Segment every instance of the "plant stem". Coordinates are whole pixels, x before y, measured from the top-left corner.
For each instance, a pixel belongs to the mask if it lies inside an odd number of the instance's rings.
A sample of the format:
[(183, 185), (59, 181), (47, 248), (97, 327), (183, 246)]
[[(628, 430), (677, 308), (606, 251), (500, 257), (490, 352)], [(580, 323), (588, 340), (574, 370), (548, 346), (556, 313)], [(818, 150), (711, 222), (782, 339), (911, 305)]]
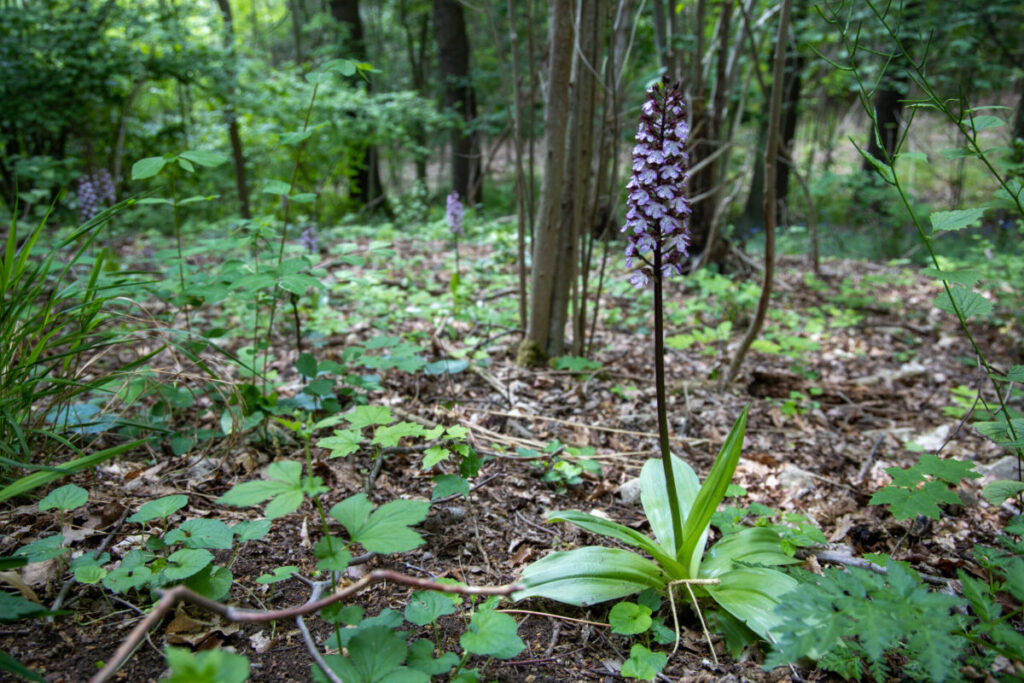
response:
[(177, 248), (180, 289), (182, 300), (182, 308), (184, 313), (187, 332), (190, 339), (191, 337), (191, 332), (188, 302), (186, 294), (184, 268), (183, 265), (184, 261), (183, 254), (180, 220), (179, 208), (176, 191), (175, 173), (173, 171), (170, 175), (172, 205), (173, 207), (173, 219)]
[(669, 447), (669, 433), (667, 416), (664, 359), (663, 299), (662, 295), (661, 252), (661, 245), (655, 245), (653, 252), (654, 325), (654, 352), (657, 408), (660, 446), (662, 455), (667, 495), (671, 514), (673, 531), (673, 556), (677, 553), (682, 543), (682, 524)]

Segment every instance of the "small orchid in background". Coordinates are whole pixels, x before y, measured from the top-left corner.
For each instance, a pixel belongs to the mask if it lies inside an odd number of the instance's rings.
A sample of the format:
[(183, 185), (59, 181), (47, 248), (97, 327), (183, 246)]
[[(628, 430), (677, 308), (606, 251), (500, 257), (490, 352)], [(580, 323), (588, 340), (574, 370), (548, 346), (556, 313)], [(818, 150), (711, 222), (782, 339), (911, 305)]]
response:
[(314, 254), (318, 253), (319, 249), (317, 234), (315, 228), (312, 226), (307, 226), (302, 232), (300, 236), (300, 243), (308, 250), (310, 254)]
[(83, 223), (95, 217), (101, 211), (101, 204), (112, 205), (116, 202), (115, 190), (111, 176), (106, 169), (100, 169), (92, 173), (86, 174), (79, 178), (77, 190), (79, 205), (79, 216)]
[(455, 271), (451, 277), (450, 286), (457, 308), (458, 304), (457, 292), (460, 279), (459, 236), (464, 234), (463, 224), (464, 210), (458, 191), (453, 190), (447, 197), (446, 206), (446, 216), (449, 227), (453, 236), (455, 252)]
[[(626, 222), (621, 231), (627, 233), (627, 266), (635, 269), (630, 281), (637, 287), (645, 287), (656, 271), (663, 276), (681, 274), (683, 263), (688, 254), (690, 205), (684, 190), (688, 175), (687, 141), (689, 133), (685, 104), (679, 88), (664, 81), (652, 87), (643, 106), (633, 154), (633, 174), (627, 186), (628, 193)], [(634, 265), (636, 260), (643, 262), (638, 266)]]
[(446, 207), (448, 224), (452, 232), (456, 237), (461, 234), (464, 234), (463, 224), (464, 211), (458, 191), (452, 191), (447, 197), (447, 203)]

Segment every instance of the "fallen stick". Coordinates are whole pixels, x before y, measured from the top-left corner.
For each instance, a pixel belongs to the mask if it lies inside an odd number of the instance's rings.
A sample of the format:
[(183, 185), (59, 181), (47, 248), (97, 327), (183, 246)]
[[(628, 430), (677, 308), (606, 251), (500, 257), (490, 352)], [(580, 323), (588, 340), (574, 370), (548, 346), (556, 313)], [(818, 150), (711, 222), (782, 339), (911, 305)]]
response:
[(232, 622), (257, 623), (295, 618), (312, 613), (357, 593), (371, 585), (385, 581), (406, 585), (417, 589), (468, 595), (509, 595), (523, 587), (516, 584), (497, 586), (466, 586), (445, 584), (409, 576), (390, 570), (379, 569), (373, 571), (329, 596), (300, 605), (278, 610), (256, 610), (236, 608), (207, 598), (182, 585), (175, 586), (163, 592), (159, 600), (145, 618), (140, 621), (118, 648), (108, 663), (91, 679), (91, 683), (103, 683), (109, 681), (143, 639), (178, 602), (187, 602), (198, 605)]

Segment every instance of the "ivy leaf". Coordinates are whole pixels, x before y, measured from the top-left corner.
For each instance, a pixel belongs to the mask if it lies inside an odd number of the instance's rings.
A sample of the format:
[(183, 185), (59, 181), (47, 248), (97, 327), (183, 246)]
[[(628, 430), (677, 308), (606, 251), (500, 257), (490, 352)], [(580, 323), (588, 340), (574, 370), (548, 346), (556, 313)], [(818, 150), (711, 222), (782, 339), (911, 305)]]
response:
[(347, 430), (335, 430), (334, 435), (318, 440), (316, 446), (330, 450), (329, 458), (344, 457), (359, 450), (363, 438), (359, 429), (349, 429)]
[[(370, 683), (387, 681), (428, 682), (429, 678), (425, 673), (406, 670), (401, 666), (406, 657), (407, 647), (403, 638), (386, 626), (380, 625), (361, 629), (351, 639), (347, 645), (348, 657), (333, 655), (325, 657), (328, 664), (342, 680)], [(313, 679), (321, 682), (327, 680), (317, 666), (313, 665)]]
[(608, 618), (612, 631), (622, 635), (635, 635), (646, 632), (651, 626), (653, 622), (651, 617), (652, 611), (649, 607), (628, 601), (624, 601), (616, 604), (610, 611)]
[(486, 609), (474, 613), (467, 631), (460, 637), (460, 644), (466, 651), (472, 654), (495, 657), (499, 659), (509, 659), (519, 654), (526, 646), (517, 634), (517, 624), (510, 615)]
[(444, 359), (426, 364), (423, 369), (426, 375), (457, 374), (467, 369), (469, 364), (466, 360)]
[(1024, 365), (1013, 365), (1006, 374), (1006, 381), (1019, 382), (1024, 383)]
[(140, 507), (138, 511), (125, 521), (143, 524), (156, 519), (165, 518), (169, 516), (186, 505), (188, 501), (188, 497), (184, 495), (170, 495), (149, 502)]
[(343, 416), (349, 421), (351, 428), (358, 431), (365, 427), (389, 424), (394, 419), (389, 408), (385, 406), (377, 406), (370, 405), (366, 406), (359, 406)]
[(57, 508), (63, 511), (73, 510), (83, 505), (87, 502), (89, 494), (85, 489), (74, 484), (67, 484), (52, 491), (38, 503), (40, 511), (44, 511), (48, 509)]
[(955, 492), (951, 491), (945, 483), (940, 481), (929, 481), (917, 489), (911, 489), (893, 486), (886, 487), (875, 493), (869, 501), (871, 505), (888, 504), (893, 515), (899, 520), (909, 519), (921, 514), (933, 519), (939, 519), (940, 515), (939, 503), (956, 504), (961, 502), (959, 497)]
[(387, 426), (379, 426), (375, 431), (372, 443), (386, 448), (397, 446), (400, 440), (407, 437), (418, 437), (423, 435), (425, 431), (423, 427), (417, 424), (403, 421), (393, 425)]
[(634, 644), (630, 651), (630, 656), (622, 665), (620, 673), (623, 677), (644, 680), (653, 680), (663, 669), (667, 662), (667, 656), (662, 653), (656, 653), (639, 644)]
[(209, 551), (200, 549), (181, 549), (166, 557), (167, 565), (162, 571), (162, 576), (172, 582), (181, 581), (199, 572), (213, 561), (213, 555)]

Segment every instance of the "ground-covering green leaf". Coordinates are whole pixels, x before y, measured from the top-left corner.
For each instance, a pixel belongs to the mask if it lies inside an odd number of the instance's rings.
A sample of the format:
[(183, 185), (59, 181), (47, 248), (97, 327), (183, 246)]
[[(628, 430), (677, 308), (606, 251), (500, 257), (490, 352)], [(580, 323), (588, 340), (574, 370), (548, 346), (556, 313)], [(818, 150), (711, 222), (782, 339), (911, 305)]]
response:
[(201, 571), (213, 561), (213, 554), (206, 550), (185, 548), (177, 551), (166, 557), (167, 565), (162, 571), (163, 577), (172, 582), (181, 581)]
[(17, 557), (26, 557), (29, 563), (35, 563), (42, 562), (57, 556), (67, 553), (68, 549), (63, 545), (65, 540), (63, 535), (57, 534), (37, 540), (18, 549), (14, 554)]
[(473, 654), (491, 656), (501, 659), (509, 659), (519, 654), (526, 646), (517, 634), (517, 625), (514, 618), (509, 615), (484, 608), (474, 613), (467, 629), (460, 638), (460, 643), (465, 650)]
[(456, 611), (456, 607), (452, 600), (446, 596), (435, 591), (416, 591), (410, 597), (404, 612), (406, 620), (418, 626), (424, 626), (434, 622), (441, 616), (452, 614)]
[(246, 656), (218, 649), (210, 650), (195, 653), (183, 648), (168, 647), (164, 648), (167, 662), (171, 669), (171, 676), (163, 680), (167, 683), (242, 683), (248, 679), (250, 670), (250, 662)]
[(620, 673), (623, 677), (641, 680), (654, 680), (667, 664), (667, 655), (653, 652), (641, 644), (634, 644), (631, 648), (629, 658), (623, 662)]
[(886, 577), (859, 569), (844, 570), (828, 569), (821, 575), (805, 575), (797, 588), (784, 595), (775, 611), (778, 621), (772, 632), (777, 644), (764, 663), (767, 668), (809, 657), (825, 664), (830, 653), (847, 667), (850, 657), (843, 653), (849, 648), (853, 657), (863, 659), (875, 676), (885, 677), (888, 672), (887, 655), (895, 652), (910, 659), (904, 673), (915, 672), (919, 680), (943, 681), (958, 669), (956, 662), (966, 643), (959, 635), (961, 624), (951, 617), (951, 611), (965, 602), (960, 598), (931, 591), (913, 573), (890, 561)]
[(233, 534), (231, 528), (222, 521), (213, 519), (189, 519), (165, 535), (164, 540), (169, 545), (181, 542), (188, 548), (225, 549), (232, 548)]
[(624, 635), (636, 635), (646, 631), (652, 626), (652, 609), (646, 606), (627, 601), (622, 601), (613, 606), (609, 613), (608, 620), (613, 632)]
[(228, 596), (234, 580), (232, 573), (228, 568), (210, 564), (185, 580), (184, 584), (190, 589), (211, 600), (220, 601)]
[(39, 509), (43, 511), (54, 508), (66, 511), (77, 508), (85, 504), (88, 500), (89, 494), (86, 490), (74, 484), (68, 484), (52, 491), (39, 502)]
[(423, 537), (408, 526), (424, 521), (431, 505), (427, 501), (397, 500), (384, 504), (371, 513), (372, 505), (364, 494), (357, 494), (331, 507), (330, 514), (342, 524), (350, 534), (350, 538), (371, 552), (386, 553), (405, 552), (423, 543)]
[(445, 652), (435, 660), (433, 643), (426, 639), (418, 639), (409, 646), (407, 664), (409, 668), (421, 671), (431, 676), (440, 676), (448, 673), (458, 664), (459, 658), (454, 652)]
[(316, 446), (330, 450), (329, 458), (345, 457), (358, 450), (362, 442), (363, 438), (360, 430), (354, 428), (345, 430), (335, 430), (333, 436), (328, 437), (318, 440)]
[(277, 567), (269, 574), (263, 574), (255, 579), (258, 584), (273, 584), (290, 579), (293, 573), (297, 573), (301, 570), (296, 566), (288, 565), (289, 566)]
[(327, 490), (319, 477), (306, 478), (302, 476), (302, 464), (294, 461), (277, 461), (270, 464), (266, 471), (267, 479), (241, 483), (236, 485), (217, 500), (218, 503), (238, 507), (249, 507), (260, 503), (268, 499), (272, 499), (265, 509), (265, 515), (269, 521), (291, 513), (298, 509), (306, 495), (319, 495)]
[(238, 537), (238, 542), (246, 542), (259, 539), (263, 537), (269, 532), (271, 525), (270, 520), (247, 520), (237, 523), (232, 529), (233, 533)]

